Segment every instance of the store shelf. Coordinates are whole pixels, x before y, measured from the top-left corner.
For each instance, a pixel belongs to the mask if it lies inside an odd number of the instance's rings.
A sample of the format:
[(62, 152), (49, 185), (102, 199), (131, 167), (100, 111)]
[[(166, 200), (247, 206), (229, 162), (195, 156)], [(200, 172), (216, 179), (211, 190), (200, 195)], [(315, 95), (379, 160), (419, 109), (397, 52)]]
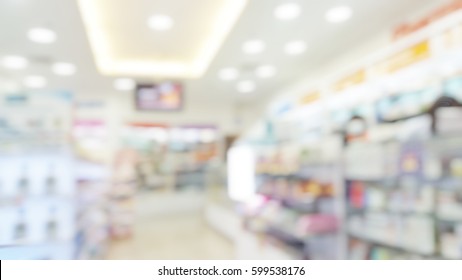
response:
[(411, 115), (399, 118), (388, 120), (382, 120), (379, 122), (386, 123), (395, 123), (412, 119), (418, 117), (420, 117), (428, 114), (428, 112), (422, 112), (420, 113)]
[(440, 222), (454, 224), (462, 224), (462, 219), (458, 218), (460, 219), (448, 217), (436, 215), (437, 216), (435, 217), (438, 222)]
[(279, 227), (273, 226), (269, 226), (265, 231), (266, 234), (283, 242), (287, 245), (298, 249), (301, 251), (304, 249), (305, 244), (305, 240), (296, 236), (293, 234), (284, 230), (280, 229)]
[(296, 173), (290, 174), (276, 174), (264, 173), (260, 173), (255, 176), (259, 177), (275, 179), (280, 179), (295, 180), (304, 181), (309, 180), (313, 177), (312, 176), (305, 174), (300, 174)]
[(283, 201), (282, 199), (282, 204), (284, 207), (292, 209), (297, 211), (301, 213), (314, 213), (319, 212), (318, 204), (317, 201), (312, 202), (310, 203), (306, 203), (299, 201), (292, 200), (288, 199), (284, 199)]
[(0, 249), (5, 248), (16, 248), (20, 247), (41, 246), (67, 246), (72, 243), (73, 238), (67, 238), (69, 239), (53, 240), (45, 240), (30, 242), (31, 241), (13, 243), (5, 244), (0, 244)]
[[(368, 178), (364, 178), (356, 177), (358, 178), (350, 177), (346, 177), (343, 179), (347, 182), (352, 182), (359, 181), (369, 183), (384, 184), (384, 185), (392, 187), (393, 186), (398, 182), (398, 179), (396, 178), (388, 178), (380, 179), (374, 178), (376, 179)], [(374, 187), (373, 185), (369, 185), (369, 186)]]
[(390, 242), (386, 240), (380, 240), (380, 239), (350, 231), (348, 231), (348, 234), (350, 238), (358, 239), (368, 243), (372, 245), (378, 246), (386, 248), (393, 250), (407, 253), (421, 256), (425, 258), (436, 259), (441, 259), (442, 257), (434, 254), (434, 252), (428, 252), (420, 251), (415, 249), (409, 248), (403, 245)]
[(287, 208), (292, 209), (301, 213), (315, 213), (319, 211), (318, 208), (318, 200), (314, 200), (310, 202), (298, 201), (297, 200), (284, 198), (269, 194), (260, 193), (260, 195), (264, 196), (271, 200), (275, 201), (280, 202), (283, 207)]
[(347, 211), (348, 215), (355, 215), (376, 214), (394, 215), (399, 216), (407, 216), (426, 217), (432, 219), (434, 218), (434, 214), (431, 212), (420, 212), (404, 210), (389, 210), (385, 209), (383, 210), (361, 209), (349, 208)]

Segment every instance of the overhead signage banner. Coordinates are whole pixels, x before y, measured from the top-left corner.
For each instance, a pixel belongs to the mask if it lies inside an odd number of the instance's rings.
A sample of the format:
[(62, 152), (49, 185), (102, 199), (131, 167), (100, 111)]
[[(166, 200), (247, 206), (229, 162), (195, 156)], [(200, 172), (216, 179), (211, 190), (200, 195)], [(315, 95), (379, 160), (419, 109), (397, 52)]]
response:
[(391, 58), (389, 64), (388, 68), (388, 72), (392, 73), (410, 65), (421, 61), (426, 59), (430, 57), (430, 45), (428, 41), (424, 41), (416, 45), (397, 54)]
[(358, 85), (364, 83), (366, 79), (366, 71), (363, 69), (360, 70), (355, 72), (339, 80), (334, 86), (334, 91), (342, 91), (350, 87)]
[(429, 58), (431, 55), (431, 50), (429, 41), (423, 41), (411, 47), (397, 53), (378, 65), (376, 69), (376, 73), (381, 74), (391, 74), (411, 65)]
[(310, 92), (307, 94), (303, 96), (299, 99), (299, 104), (300, 106), (304, 106), (312, 103), (320, 99), (320, 92), (314, 91), (316, 92)]

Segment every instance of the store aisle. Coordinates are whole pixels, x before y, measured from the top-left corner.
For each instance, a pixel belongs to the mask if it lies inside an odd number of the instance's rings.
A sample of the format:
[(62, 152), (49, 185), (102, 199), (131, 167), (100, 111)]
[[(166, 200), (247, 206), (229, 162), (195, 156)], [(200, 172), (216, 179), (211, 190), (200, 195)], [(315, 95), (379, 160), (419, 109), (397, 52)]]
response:
[[(157, 193), (150, 193), (141, 195), (137, 200), (137, 205), (134, 235), (131, 239), (113, 242), (109, 250), (108, 259), (230, 259), (235, 258), (233, 244), (207, 226), (202, 216), (203, 198), (198, 194), (165, 195)], [(165, 211), (165, 205), (171, 205), (170, 210)]]

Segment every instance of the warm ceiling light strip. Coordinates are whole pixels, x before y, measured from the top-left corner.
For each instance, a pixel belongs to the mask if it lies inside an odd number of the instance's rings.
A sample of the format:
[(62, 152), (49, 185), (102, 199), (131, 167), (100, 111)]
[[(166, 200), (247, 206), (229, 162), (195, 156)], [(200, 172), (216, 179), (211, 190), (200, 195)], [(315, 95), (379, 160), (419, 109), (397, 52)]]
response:
[(192, 61), (142, 61), (138, 60), (118, 59), (111, 47), (110, 32), (109, 27), (105, 27), (103, 23), (104, 11), (103, 6), (98, 4), (99, 0), (78, 0), (80, 10), (96, 63), (98, 69), (103, 75), (114, 76), (144, 76), (166, 78), (200, 78), (205, 72), (222, 45), (227, 36), (235, 24), (247, 4), (248, 0), (223, 0), (223, 4), (213, 17), (214, 22), (213, 27), (202, 44), (200, 49), (195, 57)]
[(95, 60), (100, 71), (111, 64), (111, 51), (108, 38), (106, 38), (106, 34), (108, 34), (104, 29), (99, 20), (102, 13), (103, 12), (98, 10), (98, 7), (95, 3), (98, 1), (79, 0), (78, 2), (86, 32), (92, 49)]
[(227, 36), (237, 21), (240, 15), (244, 9), (247, 3), (247, 0), (233, 0), (229, 1), (224, 1), (224, 4), (220, 12), (216, 16), (215, 20), (216, 24), (212, 30), (208, 40), (205, 42), (203, 44), (202, 50), (195, 62), (194, 66), (197, 72), (204, 73), (214, 57), (222, 45)]

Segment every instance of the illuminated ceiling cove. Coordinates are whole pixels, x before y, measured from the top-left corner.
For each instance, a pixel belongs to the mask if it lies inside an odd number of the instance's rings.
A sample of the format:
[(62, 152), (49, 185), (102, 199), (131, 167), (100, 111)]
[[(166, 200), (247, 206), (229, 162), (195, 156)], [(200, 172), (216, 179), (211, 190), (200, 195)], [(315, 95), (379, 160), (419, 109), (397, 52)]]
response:
[(167, 0), (118, 0), (115, 6), (113, 0), (78, 0), (80, 10), (97, 68), (101, 74), (108, 76), (146, 77), (188, 79), (200, 78), (205, 72), (244, 9), (248, 0)]

